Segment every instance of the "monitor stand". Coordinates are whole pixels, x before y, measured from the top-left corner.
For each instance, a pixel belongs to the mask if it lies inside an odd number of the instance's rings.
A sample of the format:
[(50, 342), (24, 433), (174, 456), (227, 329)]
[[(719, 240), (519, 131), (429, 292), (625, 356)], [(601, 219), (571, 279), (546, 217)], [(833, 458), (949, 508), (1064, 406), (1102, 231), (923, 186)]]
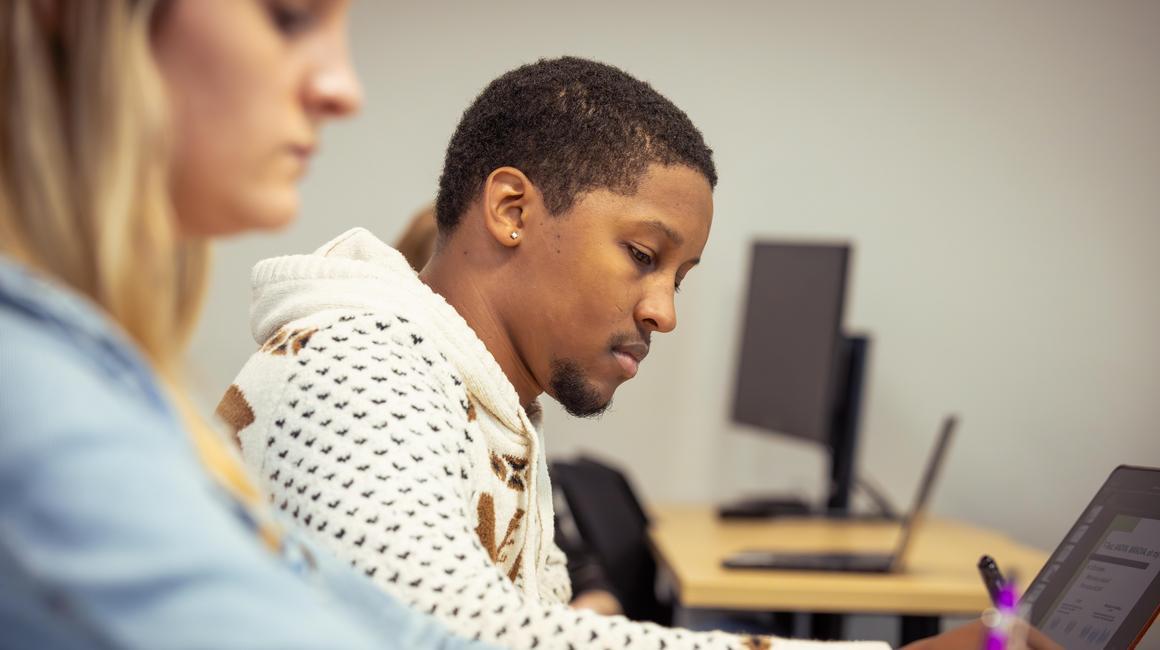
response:
[(828, 499), (825, 506), (828, 511), (848, 511), (855, 482), (856, 454), (866, 371), (868, 364), (870, 341), (867, 335), (849, 336), (842, 336), (834, 393), (835, 397), (830, 426), (829, 450), (830, 454), (830, 482)]
[(750, 520), (758, 520), (778, 518), (822, 518), (834, 520), (879, 521), (898, 522), (901, 518), (891, 509), (880, 509), (876, 512), (852, 512), (848, 509), (833, 509), (821, 510), (812, 507), (802, 499), (794, 497), (750, 497), (729, 502), (718, 506), (718, 516), (723, 519)]
[(789, 516), (809, 516), (812, 510), (809, 504), (803, 500), (792, 497), (759, 497), (741, 499), (719, 506), (718, 515), (724, 519), (764, 519)]

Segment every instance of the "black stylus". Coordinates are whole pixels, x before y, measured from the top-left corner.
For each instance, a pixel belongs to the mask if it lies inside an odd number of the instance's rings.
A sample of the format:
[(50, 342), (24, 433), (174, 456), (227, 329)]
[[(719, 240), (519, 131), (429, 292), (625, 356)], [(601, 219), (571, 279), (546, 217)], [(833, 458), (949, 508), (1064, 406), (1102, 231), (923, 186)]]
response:
[(1005, 581), (1003, 576), (995, 560), (990, 555), (982, 555), (978, 562), (978, 570), (990, 597), (992, 604), (997, 604), (1000, 592)]

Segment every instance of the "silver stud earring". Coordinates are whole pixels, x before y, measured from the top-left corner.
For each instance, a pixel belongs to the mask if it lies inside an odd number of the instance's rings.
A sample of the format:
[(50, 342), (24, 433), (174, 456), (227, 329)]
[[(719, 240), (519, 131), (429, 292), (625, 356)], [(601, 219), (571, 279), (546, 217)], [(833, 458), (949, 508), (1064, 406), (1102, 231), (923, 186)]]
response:
[(510, 234), (510, 239), (515, 240), (519, 238), (519, 233), (516, 231), (512, 231)]

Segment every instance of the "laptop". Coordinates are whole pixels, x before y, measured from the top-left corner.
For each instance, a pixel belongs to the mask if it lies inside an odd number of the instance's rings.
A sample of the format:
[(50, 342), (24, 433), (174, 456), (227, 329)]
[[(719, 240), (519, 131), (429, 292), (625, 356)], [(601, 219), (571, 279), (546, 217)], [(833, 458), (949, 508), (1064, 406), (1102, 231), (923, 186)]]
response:
[(1160, 612), (1160, 469), (1121, 465), (1114, 470), (1026, 590), (1020, 604), (1030, 610), (1028, 618), (1035, 627), (1068, 650), (1110, 650), (1136, 647)]
[(722, 566), (733, 569), (768, 569), (880, 573), (901, 572), (904, 568), (908, 550), (925, 514), (935, 481), (944, 462), (950, 442), (957, 426), (957, 418), (952, 415), (944, 419), (940, 433), (928, 460), (914, 501), (910, 510), (903, 519), (900, 536), (894, 552), (888, 554), (876, 553), (803, 553), (750, 550), (740, 552), (725, 559)]

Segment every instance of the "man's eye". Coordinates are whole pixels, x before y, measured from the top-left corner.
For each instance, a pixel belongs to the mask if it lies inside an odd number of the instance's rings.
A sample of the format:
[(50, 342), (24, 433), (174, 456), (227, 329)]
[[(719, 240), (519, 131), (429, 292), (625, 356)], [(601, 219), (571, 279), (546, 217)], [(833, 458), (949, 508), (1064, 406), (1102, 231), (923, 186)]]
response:
[(631, 254), (637, 262), (645, 266), (651, 266), (652, 262), (652, 258), (650, 255), (631, 245), (627, 245)]

